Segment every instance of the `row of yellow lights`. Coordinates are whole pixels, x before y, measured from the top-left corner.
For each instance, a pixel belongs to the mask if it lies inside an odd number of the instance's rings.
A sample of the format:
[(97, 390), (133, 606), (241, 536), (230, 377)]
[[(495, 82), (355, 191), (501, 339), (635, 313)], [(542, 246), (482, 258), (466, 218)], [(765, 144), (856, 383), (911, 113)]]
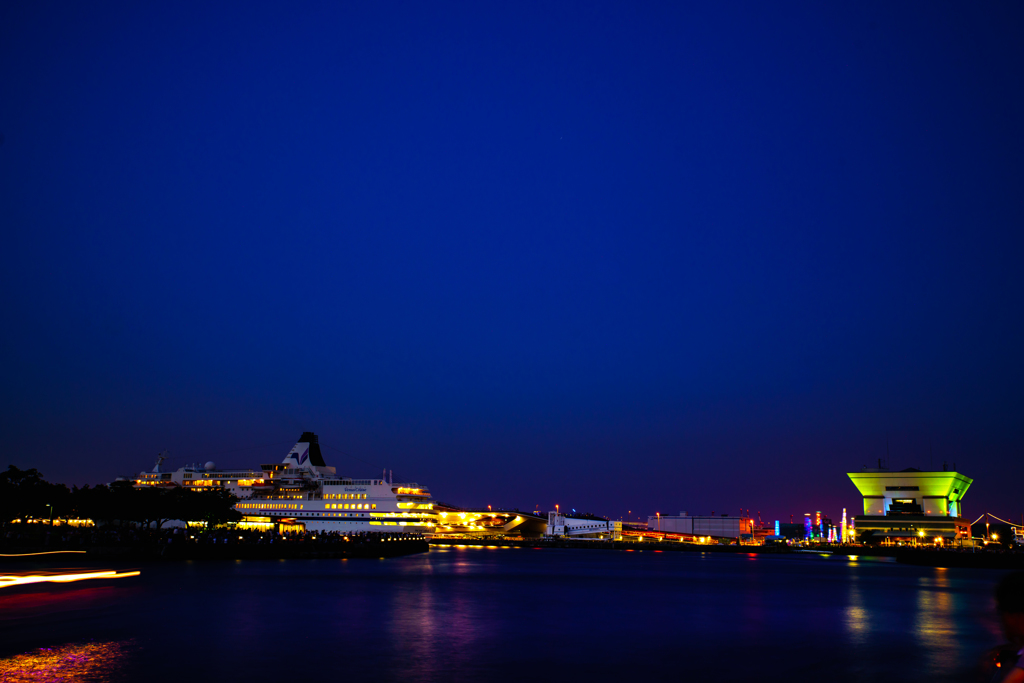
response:
[(254, 504), (243, 503), (236, 505), (236, 508), (249, 509), (304, 509), (304, 506), (293, 504), (276, 503)]
[(54, 526), (60, 526), (65, 525), (77, 527), (80, 526), (95, 526), (93, 520), (89, 519), (81, 519), (77, 518), (65, 519), (57, 519), (51, 520), (44, 518), (28, 518), (24, 520), (20, 518), (16, 518), (10, 521), (13, 523), (43, 524)]

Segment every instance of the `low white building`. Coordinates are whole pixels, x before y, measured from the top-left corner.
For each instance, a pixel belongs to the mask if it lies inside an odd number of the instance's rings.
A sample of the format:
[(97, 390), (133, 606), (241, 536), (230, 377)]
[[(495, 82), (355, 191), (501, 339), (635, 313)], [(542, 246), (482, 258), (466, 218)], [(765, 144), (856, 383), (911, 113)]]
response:
[(558, 537), (567, 536), (585, 538), (595, 538), (615, 540), (622, 540), (622, 521), (602, 520), (570, 517), (558, 512), (553, 511), (548, 513), (548, 523), (544, 536)]

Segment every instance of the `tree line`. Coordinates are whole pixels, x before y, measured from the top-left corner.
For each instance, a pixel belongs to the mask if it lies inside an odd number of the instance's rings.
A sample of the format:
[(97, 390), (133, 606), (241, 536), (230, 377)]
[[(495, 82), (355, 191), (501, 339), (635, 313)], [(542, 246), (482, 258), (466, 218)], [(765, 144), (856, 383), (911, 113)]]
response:
[(171, 519), (192, 522), (206, 522), (212, 525), (241, 519), (241, 515), (232, 508), (239, 498), (224, 489), (193, 491), (178, 487), (135, 488), (130, 481), (116, 481), (109, 485), (74, 487), (47, 482), (36, 468), (24, 470), (10, 465), (6, 471), (0, 472), (0, 527), (9, 525), (16, 519), (43, 519), (61, 521), (72, 519), (90, 519), (97, 523), (154, 525), (158, 528)]

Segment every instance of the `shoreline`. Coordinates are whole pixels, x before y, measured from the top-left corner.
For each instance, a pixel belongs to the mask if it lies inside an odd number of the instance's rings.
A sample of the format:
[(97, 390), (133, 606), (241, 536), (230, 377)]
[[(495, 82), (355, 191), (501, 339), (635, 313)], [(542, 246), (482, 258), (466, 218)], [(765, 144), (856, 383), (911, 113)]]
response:
[(746, 546), (711, 544), (705, 545), (688, 543), (649, 541), (640, 542), (628, 541), (583, 540), (561, 539), (554, 538), (548, 539), (499, 540), (491, 539), (448, 539), (432, 538), (427, 540), (430, 546), (500, 547), (533, 548), (537, 549), (552, 548), (569, 548), (574, 549), (635, 551), (652, 550), (678, 552), (761, 554), (787, 554), (795, 552), (788, 548), (763, 546)]
[(307, 559), (387, 558), (427, 552), (430, 548), (424, 538), (383, 537), (370, 539), (358, 538), (328, 542), (293, 539), (282, 540), (272, 543), (177, 543), (100, 546), (62, 549), (44, 546), (0, 547), (0, 567), (15, 567), (30, 564), (115, 562), (167, 562), (201, 560), (260, 560)]

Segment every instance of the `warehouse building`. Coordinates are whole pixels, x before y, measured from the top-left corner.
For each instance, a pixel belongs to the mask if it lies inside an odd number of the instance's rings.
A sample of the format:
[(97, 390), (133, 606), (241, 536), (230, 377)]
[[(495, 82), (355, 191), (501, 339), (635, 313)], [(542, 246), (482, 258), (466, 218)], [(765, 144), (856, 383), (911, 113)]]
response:
[(748, 535), (753, 533), (753, 520), (748, 517), (740, 517), (723, 514), (719, 516), (692, 516), (682, 511), (678, 516), (655, 515), (648, 518), (648, 530), (669, 533), (673, 533), (703, 537), (739, 539), (741, 535)]

